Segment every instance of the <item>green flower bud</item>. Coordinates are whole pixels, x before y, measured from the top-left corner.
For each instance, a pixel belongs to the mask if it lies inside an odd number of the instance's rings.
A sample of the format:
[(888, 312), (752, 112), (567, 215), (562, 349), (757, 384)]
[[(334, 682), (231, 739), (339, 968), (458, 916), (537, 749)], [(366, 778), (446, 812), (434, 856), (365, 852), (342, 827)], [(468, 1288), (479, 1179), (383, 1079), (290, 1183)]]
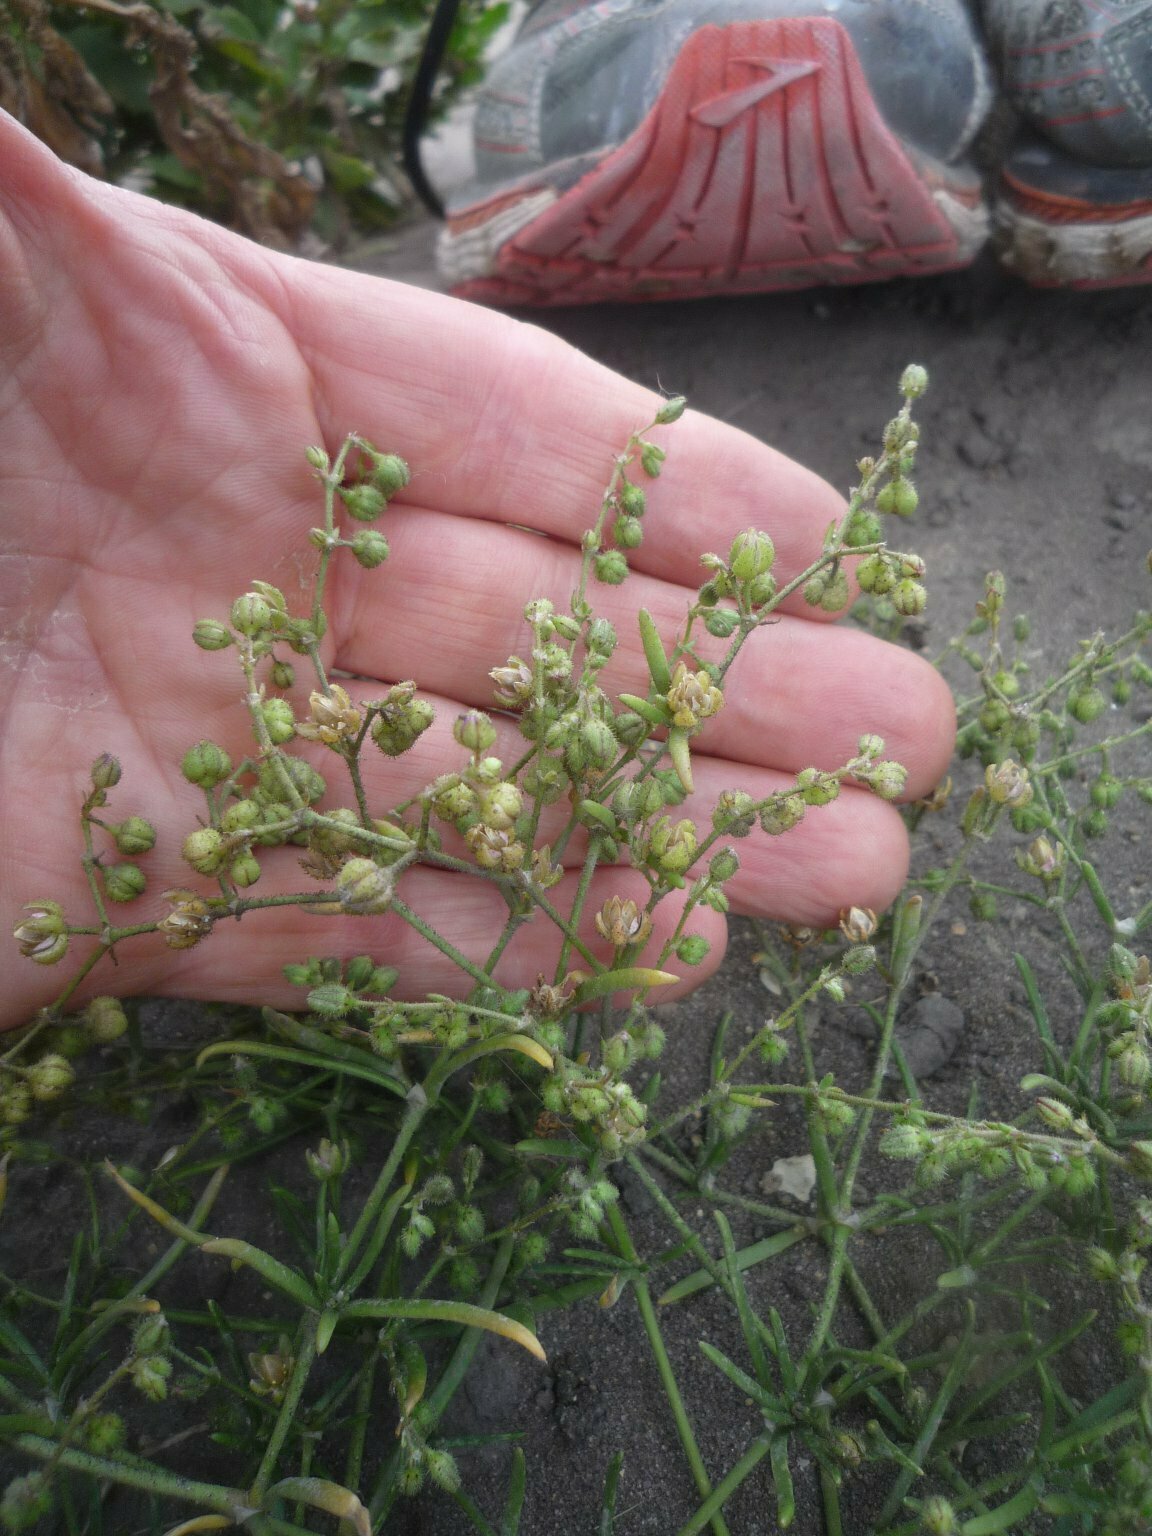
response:
[(726, 608), (714, 607), (707, 611), (704, 620), (705, 628), (710, 635), (720, 639), (726, 639), (731, 637), (738, 627), (740, 622), (739, 616), (735, 611)]
[(259, 770), (258, 783), (261, 790), (270, 797), (278, 797), (284, 793), (281, 771), (286, 775), (304, 801), (310, 805), (322, 798), (327, 788), (324, 778), (303, 759), (281, 753), (276, 761), (266, 761)]
[(1085, 836), (1094, 838), (1105, 836), (1108, 830), (1109, 824), (1107, 813), (1100, 809), (1094, 807), (1086, 812), (1081, 819), (1081, 829)]
[(642, 468), (649, 477), (655, 478), (660, 474), (663, 463), (666, 457), (666, 452), (654, 444), (643, 441), (640, 445)]
[(393, 893), (393, 877), (388, 871), (379, 867), (369, 858), (353, 858), (343, 866), (337, 878), (337, 891), (344, 911), (359, 914), (374, 914), (386, 911), (391, 904)]
[(771, 570), (775, 557), (775, 551), (773, 541), (768, 534), (754, 529), (747, 529), (737, 534), (730, 548), (728, 563), (732, 576), (740, 582), (749, 582)]
[(986, 922), (994, 921), (997, 917), (999, 909), (997, 899), (994, 893), (977, 891), (972, 893), (969, 903), (969, 908), (974, 920)]
[(708, 870), (709, 878), (716, 883), (722, 883), (734, 877), (739, 868), (740, 862), (738, 856), (732, 848), (723, 848), (716, 853), (709, 862)]
[(908, 364), (901, 376), (899, 388), (902, 395), (909, 400), (921, 397), (928, 388), (929, 378), (927, 371), (923, 366), (915, 364)]
[(117, 864), (103, 867), (102, 872), (105, 893), (110, 900), (119, 903), (127, 903), (139, 897), (143, 892), (147, 884), (144, 871), (134, 864)]
[(856, 580), (862, 591), (878, 596), (882, 596), (890, 592), (895, 584), (895, 579), (888, 556), (877, 552), (860, 561), (856, 569)]
[(1117, 1057), (1117, 1069), (1120, 1080), (1127, 1087), (1139, 1092), (1146, 1088), (1152, 1075), (1152, 1068), (1147, 1051), (1140, 1043), (1132, 1043)]
[(643, 529), (639, 520), (632, 517), (620, 516), (614, 522), (612, 530), (614, 541), (619, 548), (625, 550), (632, 550), (637, 548), (643, 543)]
[(181, 770), (186, 780), (207, 789), (215, 787), (229, 776), (232, 770), (231, 760), (223, 748), (208, 740), (203, 740), (188, 750), (182, 761)]
[(119, 760), (107, 753), (103, 753), (95, 760), (90, 771), (91, 782), (96, 790), (107, 790), (115, 786), (120, 782), (122, 770)]
[(142, 1395), (151, 1401), (159, 1402), (166, 1398), (168, 1390), (168, 1379), (172, 1373), (172, 1362), (163, 1356), (151, 1356), (135, 1360), (130, 1367), (130, 1375), (133, 1384)]
[(193, 640), (198, 647), (206, 651), (217, 651), (225, 649), (233, 643), (233, 635), (225, 625), (213, 619), (203, 619), (196, 622), (193, 631)]
[(271, 672), (271, 684), (278, 689), (285, 690), (292, 687), (295, 681), (295, 670), (292, 665), (284, 661), (276, 660), (273, 664)]
[(931, 1144), (930, 1134), (922, 1127), (906, 1121), (896, 1121), (883, 1132), (879, 1142), (879, 1149), (883, 1154), (896, 1159), (912, 1160), (921, 1157)]
[(710, 943), (703, 935), (695, 934), (688, 934), (683, 937), (676, 946), (675, 952), (679, 960), (688, 965), (696, 965), (702, 962), (709, 952), (711, 947)]
[(65, 1093), (75, 1080), (75, 1070), (64, 1056), (57, 1053), (48, 1053), (27, 1069), (26, 1082), (33, 1099), (39, 1102), (51, 1102)]
[(108, 996), (102, 996), (92, 1000), (85, 1009), (84, 1020), (85, 1026), (95, 1041), (102, 1044), (110, 1043), (124, 1034), (128, 1026), (128, 1021), (123, 1007), (119, 1000)]
[(601, 552), (594, 557), (593, 568), (596, 579), (607, 585), (620, 585), (625, 581), (629, 569), (625, 555), (619, 550), (614, 549)]
[(1096, 720), (1108, 707), (1108, 701), (1102, 690), (1094, 686), (1086, 686), (1068, 695), (1067, 706), (1068, 713), (1081, 724), (1088, 724)]
[(863, 974), (872, 968), (876, 961), (876, 951), (873, 945), (857, 945), (847, 951), (842, 958), (842, 965), (845, 972), (850, 975)]
[(585, 721), (581, 727), (579, 740), (588, 765), (597, 769), (607, 768), (615, 761), (619, 746), (612, 728), (602, 720), (594, 717)]
[(807, 805), (822, 806), (830, 803), (838, 797), (840, 790), (839, 780), (834, 774), (822, 772), (814, 768), (805, 768), (796, 777), (796, 788)]
[(478, 710), (471, 710), (457, 716), (453, 726), (453, 735), (457, 744), (476, 754), (485, 752), (496, 743), (497, 735), (496, 728), (488, 715)]
[(247, 889), (253, 885), (259, 880), (261, 873), (260, 865), (254, 855), (250, 852), (243, 852), (234, 858), (229, 867), (229, 876), (233, 884), (242, 889)]
[(961, 1528), (953, 1507), (948, 1500), (940, 1496), (934, 1496), (925, 1500), (920, 1509), (921, 1528), (924, 1536), (958, 1536)]
[(523, 808), (523, 797), (519, 789), (510, 782), (502, 781), (484, 792), (480, 797), (478, 810), (481, 821), (488, 826), (507, 830), (513, 827)]
[(256, 591), (250, 591), (236, 600), (231, 608), (231, 620), (235, 629), (248, 636), (254, 636), (268, 629), (273, 622), (274, 610), (271, 604)]
[(751, 583), (748, 590), (749, 601), (754, 608), (761, 608), (775, 597), (777, 590), (777, 584), (774, 576), (770, 573), (764, 573)]
[(655, 420), (656, 424), (664, 425), (673, 423), (680, 419), (686, 409), (687, 403), (686, 396), (673, 396), (665, 400), (656, 415)]
[(252, 800), (237, 800), (228, 805), (221, 817), (221, 830), (226, 834), (234, 834), (248, 831), (256, 827), (262, 819), (261, 807)]
[(371, 522), (380, 516), (387, 504), (387, 497), (381, 489), (371, 484), (361, 483), (339, 489), (338, 493), (349, 515), (357, 521)]
[(916, 511), (918, 504), (918, 494), (910, 481), (902, 478), (898, 478), (891, 481), (878, 492), (875, 499), (877, 511), (883, 514), (893, 514), (899, 516), (910, 516)]
[(682, 874), (689, 868), (695, 858), (698, 844), (694, 824), (687, 818), (673, 824), (670, 817), (662, 817), (653, 828), (649, 848), (649, 862), (667, 873)]
[(94, 1454), (105, 1455), (122, 1448), (125, 1442), (127, 1433), (124, 1421), (119, 1414), (109, 1412), (90, 1415), (83, 1423), (83, 1437), (86, 1448)]
[(635, 519), (639, 519), (643, 517), (646, 510), (646, 494), (642, 487), (629, 481), (624, 481), (620, 488), (619, 497), (620, 506), (625, 516)]
[(1101, 773), (1090, 786), (1090, 797), (1094, 805), (1105, 810), (1114, 808), (1122, 796), (1124, 787), (1122, 781), (1107, 773)]
[(841, 567), (829, 576), (819, 603), (821, 610), (830, 613), (838, 613), (847, 606), (850, 596), (850, 589), (847, 574)]
[(367, 448), (366, 452), (372, 466), (370, 477), (372, 484), (390, 498), (410, 483), (410, 469), (405, 460), (396, 454), (383, 454)]
[(219, 831), (209, 826), (192, 831), (185, 839), (182, 848), (182, 856), (199, 874), (210, 875), (217, 873), (223, 866), (226, 856), (224, 841)]
[(47, 1475), (41, 1472), (31, 1472), (15, 1478), (8, 1484), (0, 1498), (0, 1524), (6, 1532), (16, 1533), (30, 1529), (51, 1513), (54, 1507), (54, 1494)]
[(903, 616), (912, 617), (923, 613), (926, 607), (927, 595), (922, 584), (909, 578), (905, 578), (897, 583), (891, 593), (891, 600), (897, 612)]
[(754, 800), (745, 791), (727, 790), (720, 794), (712, 815), (712, 824), (715, 831), (737, 837), (747, 836), (751, 832), (755, 819)]
[(390, 550), (386, 538), (378, 530), (365, 529), (356, 533), (349, 543), (354, 557), (361, 567), (368, 569), (377, 568), (389, 558)]
[(856, 775), (859, 780), (867, 785), (878, 797), (889, 801), (898, 799), (904, 792), (907, 776), (907, 769), (895, 761), (883, 760), (876, 763), (867, 771)]
[(151, 850), (156, 840), (156, 832), (151, 823), (139, 816), (132, 816), (117, 825), (109, 827), (118, 851), (126, 855), (136, 856)]
[(0, 1125), (16, 1126), (23, 1123), (29, 1119), (33, 1111), (32, 1095), (26, 1083), (22, 1080), (0, 1078)]
[(856, 510), (846, 524), (843, 535), (843, 542), (851, 549), (879, 542), (883, 536), (882, 525), (878, 516), (866, 508), (861, 507)]
[(773, 797), (759, 813), (760, 824), (763, 831), (770, 835), (778, 835), (787, 832), (799, 824), (805, 814), (806, 804), (803, 796), (798, 793), (791, 793)]
[(295, 718), (291, 704), (283, 698), (272, 698), (261, 702), (260, 711), (270, 738), (273, 744), (280, 745), (292, 739), (295, 734)]

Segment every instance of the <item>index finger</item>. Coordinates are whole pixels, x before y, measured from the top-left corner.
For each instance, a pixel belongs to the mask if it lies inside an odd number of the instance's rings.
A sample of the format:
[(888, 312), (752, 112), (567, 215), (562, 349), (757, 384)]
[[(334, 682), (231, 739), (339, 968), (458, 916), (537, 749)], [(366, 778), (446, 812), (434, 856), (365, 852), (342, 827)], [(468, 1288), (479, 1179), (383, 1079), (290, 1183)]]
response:
[[(614, 459), (633, 433), (652, 421), (661, 399), (534, 326), (457, 300), (364, 275), (313, 267), (296, 287), (292, 325), (315, 382), (317, 413), (332, 446), (352, 427), (411, 460), (411, 498), (429, 509), (537, 529), (574, 544), (595, 519)], [(693, 587), (703, 579), (698, 558), (705, 549), (726, 553), (735, 533), (750, 526), (766, 528), (777, 544), (777, 575), (786, 581), (813, 561), (830, 522), (843, 513), (843, 498), (821, 478), (741, 431), (690, 410), (674, 428), (654, 428), (652, 439), (668, 449), (667, 465), (657, 481), (646, 481), (654, 535), (629, 558), (637, 570)], [(795, 598), (793, 610), (813, 613)]]

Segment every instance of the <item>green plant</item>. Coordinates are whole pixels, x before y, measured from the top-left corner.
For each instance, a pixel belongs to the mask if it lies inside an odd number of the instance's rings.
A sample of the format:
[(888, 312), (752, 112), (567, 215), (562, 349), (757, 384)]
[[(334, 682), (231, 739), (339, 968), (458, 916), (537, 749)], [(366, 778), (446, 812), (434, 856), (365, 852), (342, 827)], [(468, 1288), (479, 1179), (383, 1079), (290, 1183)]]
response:
[[(672, 399), (616, 460), (567, 612), (537, 598), (524, 609), (529, 643), (491, 672), (502, 720), (471, 710), (453, 724), (458, 757), (415, 794), (374, 805), (368, 764), (409, 753), (432, 721), (412, 682), (368, 701), (326, 674), (319, 652), (331, 559), (378, 566), (389, 552), (376, 523), (409, 474), (403, 460), (350, 437), (335, 458), (308, 451), (325, 496), (312, 604), (297, 616), (276, 587), (255, 582), (223, 619), (197, 623), (196, 644), (239, 665), (254, 748), (239, 764), (207, 740), (188, 750), (181, 771), (205, 798), (183, 857), (213, 889), (169, 892), (163, 917), (119, 924), (118, 904), (140, 900), (153, 831), (141, 814), (104, 819), (121, 771), (110, 754), (97, 758), (80, 816), (95, 922), (77, 921), (47, 898), (32, 903), (15, 937), (29, 959), (49, 966), (87, 949), (61, 994), (0, 1057), (0, 1115), (14, 1168), (54, 1155), (34, 1137), (36, 1103), (111, 1105), (146, 1119), (173, 1089), (193, 1101), (195, 1126), (148, 1175), (123, 1166), (95, 1187), (58, 1297), (15, 1275), (0, 1275), (0, 1435), (22, 1461), (0, 1507), (9, 1529), (32, 1528), (54, 1502), (66, 1530), (103, 1530), (99, 1483), (145, 1492), (172, 1529), (300, 1532), (334, 1515), (350, 1530), (380, 1530), (399, 1497), (432, 1483), (481, 1531), (518, 1529), (527, 1467), (514, 1451), (502, 1516), (485, 1515), (467, 1489), (440, 1424), (486, 1329), (536, 1352), (535, 1319), (589, 1297), (636, 1306), (700, 1500), (680, 1531), (728, 1530), (723, 1508), (765, 1462), (782, 1528), (804, 1507), (832, 1533), (852, 1528), (853, 1501), (865, 1496), (868, 1529), (989, 1535), (1043, 1519), (1053, 1532), (1145, 1530), (1152, 1440), (1152, 1347), (1142, 1257), (1152, 1238), (1149, 1031), (1152, 982), (1132, 943), (1152, 920), (1152, 906), (1119, 917), (1095, 852), (1119, 801), (1152, 798), (1152, 781), (1120, 763), (1152, 725), (1102, 732), (1097, 702), (1107, 687), (1121, 707), (1152, 680), (1138, 649), (1152, 631), (1147, 614), (1114, 643), (1096, 637), (1052, 677), (1035, 682), (1021, 653), (1025, 621), (1006, 622), (1004, 578), (991, 577), (972, 628), (948, 648), (980, 683), (961, 704), (961, 750), (982, 769), (967, 797), (942, 791), (906, 812), (914, 828), (957, 814), (948, 864), (923, 871), (887, 920), (852, 908), (836, 934), (764, 932), (761, 965), (778, 1010), (740, 1038), (721, 1020), (704, 1089), (687, 1104), (665, 1105), (654, 1064), (665, 1040), (651, 997), (704, 954), (692, 912), (725, 906), (741, 837), (784, 834), (851, 780), (895, 799), (905, 778), (873, 736), (835, 774), (808, 769), (765, 800), (726, 790), (707, 829), (675, 813), (693, 779), (693, 738), (721, 708), (731, 661), (792, 590), (833, 612), (847, 604), (849, 561), (865, 589), (909, 617), (923, 610), (922, 562), (882, 543), (883, 516), (910, 511), (922, 369), (906, 371), (903, 404), (816, 562), (777, 588), (771, 537), (750, 531), (717, 557), (673, 640), (637, 615), (651, 686), (612, 702), (599, 682), (617, 637), (592, 604), (597, 585), (627, 578), (627, 553), (646, 535), (644, 483), (665, 457), (649, 434), (684, 408)], [(412, 997), (380, 958), (312, 959), (290, 968), (302, 1014), (243, 1015), (188, 1063), (144, 1045), (132, 1007), (100, 998), (76, 1018), (65, 1011), (79, 981), (118, 947), (159, 936), (176, 950), (211, 942), (215, 925), (287, 903), (408, 923), (457, 963), (463, 996)], [(1083, 1011), (1073, 1038), (1057, 1037), (1029, 962), (1019, 959), (1041, 1063), (1014, 1118), (928, 1108), (900, 1050), (896, 1021), (934, 924), (958, 892), (980, 922), (1017, 900), (1056, 928)], [(728, 1298), (742, 1352), (700, 1345), (748, 1422), (746, 1448), (718, 1478), (708, 1472), (661, 1317), (706, 1290)], [(508, 908), (500, 940), (479, 964), (425, 925), (406, 893), (421, 864), (490, 883)], [(813, 1214), (750, 1198), (725, 1173), (794, 1109), (813, 1163)], [(269, 1220), (247, 1213), (252, 1238), (213, 1235), (227, 1170), (306, 1137), (307, 1192), (274, 1185)], [(127, 1443), (134, 1402), (206, 1414), (222, 1461), (195, 1478)], [(848, 1089), (816, 1064), (815, 1012), (855, 1006), (877, 1033), (865, 1080)], [(558, 931), (558, 963), (529, 990), (499, 984), (499, 957), (528, 920)], [(896, 1311), (874, 1293), (876, 1254), (907, 1238), (942, 1257)], [(1115, 1380), (1091, 1402), (1063, 1376), (1070, 1344), (1087, 1332), (1119, 1339)], [(810, 1318), (786, 1322), (772, 1300), (775, 1269), (816, 1251), (824, 1272)], [(180, 1293), (177, 1275), (192, 1252), (239, 1269), (227, 1308)], [(666, 1236), (642, 1251), (614, 1182), (621, 1163), (647, 1191)], [(271, 848), (298, 848), (308, 889), (256, 895)], [(1089, 1284), (1115, 1316), (1060, 1315), (1058, 1280)], [(584, 911), (592, 872), (628, 858), (619, 893), (592, 915)], [(982, 867), (1005, 828), (1024, 840), (1010, 879)], [(584, 847), (574, 899), (562, 912), (553, 902), (562, 856)], [(1016, 1435), (991, 1474), (972, 1476), (966, 1448)], [(77, 1076), (71, 1062), (95, 1042), (114, 1056), (102, 1074)], [(600, 1528), (612, 1530), (621, 1464), (611, 1463)], [(314, 683), (306, 711), (288, 701), (300, 666)], [(311, 762), (319, 746), (347, 788), (333, 790)], [(137, 1253), (157, 1226), (170, 1244), (146, 1265)], [(904, 1164), (914, 1171), (907, 1188), (881, 1184)], [(748, 1222), (770, 1233), (741, 1243)]]
[[(396, 217), (408, 195), (398, 168), (404, 106), (432, 8), (423, 0), (384, 5), (375, 0), (310, 0), (287, 6), (276, 0), (245, 0), (237, 5), (180, 0), (158, 5), (101, 0), (2, 0), (0, 12), (0, 102), (74, 164), (215, 217), (246, 234), (276, 244), (295, 244), (308, 229), (332, 246), (342, 244), (352, 232), (384, 227)], [(485, 45), (508, 12), (502, 2), (463, 8), (449, 43), (434, 110), (441, 113), (478, 74)]]

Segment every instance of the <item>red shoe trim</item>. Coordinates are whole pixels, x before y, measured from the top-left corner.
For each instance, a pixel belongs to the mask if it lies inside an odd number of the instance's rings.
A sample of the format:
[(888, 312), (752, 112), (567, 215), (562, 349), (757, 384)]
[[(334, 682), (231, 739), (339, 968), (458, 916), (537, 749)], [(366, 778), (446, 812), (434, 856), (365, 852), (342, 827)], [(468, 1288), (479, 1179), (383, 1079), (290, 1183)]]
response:
[(1048, 192), (1031, 186), (1005, 170), (1002, 174), (1002, 182), (1010, 190), (1013, 209), (1046, 224), (1055, 225), (1119, 223), (1152, 214), (1152, 199), (1116, 204), (1096, 203), (1067, 195)]

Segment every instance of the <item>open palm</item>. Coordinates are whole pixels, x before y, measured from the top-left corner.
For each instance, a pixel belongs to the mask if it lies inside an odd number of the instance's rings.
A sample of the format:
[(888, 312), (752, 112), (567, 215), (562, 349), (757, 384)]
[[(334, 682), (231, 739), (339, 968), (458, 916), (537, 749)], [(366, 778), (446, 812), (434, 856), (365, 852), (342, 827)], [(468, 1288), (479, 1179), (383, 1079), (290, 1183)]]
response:
[[(318, 485), (303, 456), (310, 443), (334, 450), (351, 429), (408, 458), (414, 476), (381, 522), (393, 555), (377, 573), (336, 561), (325, 660), (361, 679), (350, 690), (377, 697), (383, 684), (413, 677), (437, 708), (437, 723), (408, 758), (373, 764), (368, 791), (385, 807), (459, 761), (449, 728), (460, 707), (492, 705), (488, 669), (526, 646), (523, 601), (537, 595), (565, 602), (579, 568), (578, 535), (594, 519), (613, 454), (653, 415), (654, 397), (536, 329), (447, 298), (273, 254), (208, 224), (72, 172), (0, 113), (0, 909), (10, 930), (27, 900), (54, 898), (76, 922), (90, 921), (77, 814), (92, 759), (109, 750), (124, 763), (110, 815), (144, 814), (159, 828), (157, 848), (142, 860), (150, 885), (124, 921), (160, 915), (166, 887), (200, 885), (178, 853), (203, 804), (175, 766), (191, 742), (210, 736), (240, 756), (249, 737), (232, 652), (206, 656), (189, 642), (196, 619), (222, 616), (254, 577), (274, 581), (302, 612), (313, 561), (306, 531), (321, 518)], [(941, 773), (951, 745), (951, 700), (931, 669), (910, 654), (817, 620), (800, 604), (793, 615), (753, 636), (730, 681), (728, 706), (700, 740), (695, 811), (700, 820), (725, 786), (765, 795), (802, 766), (841, 764), (867, 729), (910, 769), (909, 794), (925, 793)], [(651, 488), (647, 538), (624, 588), (597, 588), (596, 600), (622, 635), (608, 685), (645, 691), (632, 612), (645, 605), (670, 634), (701, 578), (697, 557), (753, 524), (772, 531), (784, 575), (804, 568), (840, 501), (824, 482), (742, 434), (692, 412), (666, 436), (668, 467)], [(175, 953), (153, 936), (124, 945), (118, 969), (101, 967), (89, 988), (289, 1003), (280, 967), (310, 953), (361, 954), (399, 965), (409, 992), (453, 985), (446, 961), (394, 917), (321, 919), (287, 908), (219, 926), (205, 945)], [(749, 838), (730, 895), (741, 910), (806, 922), (828, 922), (848, 902), (881, 907), (896, 894), (907, 867), (904, 828), (891, 807), (854, 788), (782, 839)], [(504, 905), (484, 881), (422, 868), (406, 876), (406, 900), (468, 954), (482, 959), (503, 923)], [(58, 993), (66, 972), (20, 962), (12, 951), (0, 1022), (14, 1024)], [(529, 924), (505, 959), (504, 977), (531, 980), (554, 953), (553, 933)], [(268, 889), (301, 887), (290, 850), (266, 859)], [(636, 876), (602, 868), (589, 910)], [(711, 965), (723, 951), (721, 919), (701, 913), (714, 926)]]

